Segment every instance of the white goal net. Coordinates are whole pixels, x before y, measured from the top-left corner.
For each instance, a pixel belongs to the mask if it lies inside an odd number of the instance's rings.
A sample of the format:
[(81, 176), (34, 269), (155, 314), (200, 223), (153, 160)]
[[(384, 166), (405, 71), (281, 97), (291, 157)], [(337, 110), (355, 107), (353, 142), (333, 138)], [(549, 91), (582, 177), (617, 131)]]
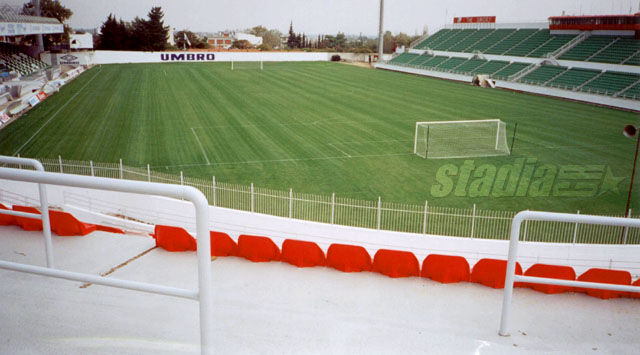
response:
[(422, 158), (435, 159), (478, 157), (510, 155), (506, 134), (506, 124), (498, 119), (484, 120), (447, 121), (427, 122), (416, 122), (414, 153)]
[(263, 61), (231, 61), (231, 70), (263, 70), (264, 64), (263, 66)]

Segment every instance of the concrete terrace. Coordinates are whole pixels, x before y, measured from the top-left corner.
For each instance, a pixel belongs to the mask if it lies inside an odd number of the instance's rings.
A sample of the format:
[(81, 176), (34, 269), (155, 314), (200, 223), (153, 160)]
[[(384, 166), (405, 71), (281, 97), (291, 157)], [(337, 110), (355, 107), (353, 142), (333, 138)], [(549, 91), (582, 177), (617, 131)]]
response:
[[(329, 353), (390, 354), (635, 354), (640, 347), (637, 331), (640, 326), (640, 300), (627, 298), (604, 300), (580, 294), (547, 295), (528, 289), (515, 289), (510, 338), (497, 335), (503, 292), (472, 283), (444, 284), (421, 278), (394, 279), (375, 273), (345, 273), (322, 267), (303, 269), (279, 262), (253, 263), (235, 256), (212, 260), (215, 317), (214, 352), (225, 354), (278, 354)], [(46, 354), (156, 354), (199, 353), (198, 303), (194, 301), (92, 285), (85, 288), (79, 283), (8, 271), (0, 269), (0, 354)], [(154, 240), (148, 237), (95, 232), (85, 237), (53, 237), (54, 255), (60, 269), (101, 274), (118, 267), (109, 277), (195, 289), (197, 282), (196, 256), (193, 252), (171, 253), (155, 248)], [(45, 266), (45, 258), (41, 232), (25, 232), (14, 226), (0, 227), (0, 260)]]

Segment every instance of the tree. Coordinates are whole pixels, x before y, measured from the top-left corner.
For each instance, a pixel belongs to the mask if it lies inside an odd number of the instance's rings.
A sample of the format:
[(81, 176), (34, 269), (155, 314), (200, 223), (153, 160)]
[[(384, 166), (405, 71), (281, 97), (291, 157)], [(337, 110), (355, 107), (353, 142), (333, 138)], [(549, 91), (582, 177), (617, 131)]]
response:
[(122, 50), (129, 49), (129, 39), (131, 35), (129, 27), (126, 23), (121, 20), (118, 22), (113, 14), (109, 14), (108, 18), (101, 26), (97, 48), (105, 50)]
[(263, 44), (270, 46), (272, 48), (280, 48), (282, 44), (282, 33), (276, 29), (272, 29), (267, 32), (262, 36), (263, 42)]
[(298, 48), (298, 44), (297, 37), (294, 31), (293, 30), (293, 25), (291, 21), (289, 32), (289, 36), (287, 42), (287, 46), (291, 49)]
[(247, 49), (254, 48), (248, 40), (236, 40), (234, 41), (233, 42), (231, 48), (240, 49)]
[[(73, 16), (73, 11), (67, 8), (57, 0), (41, 0), (40, 3), (41, 17), (52, 17), (57, 19), (64, 27), (64, 33), (60, 34), (52, 34), (43, 36), (45, 48), (53, 44), (57, 44), (68, 43), (71, 28), (65, 24), (65, 21)], [(32, 2), (30, 1), (23, 4), (22, 12), (27, 15), (35, 16), (35, 8)]]
[(133, 50), (149, 51), (153, 50), (151, 39), (151, 35), (147, 21), (138, 17), (136, 17), (131, 24), (132, 31), (130, 39), (131, 39), (132, 47)]
[(259, 25), (252, 28), (252, 29), (248, 31), (251, 34), (255, 36), (262, 37), (264, 37), (269, 31), (266, 27)]
[(162, 11), (161, 7), (153, 7), (148, 14), (148, 21), (145, 22), (146, 27), (146, 31), (149, 37), (148, 38), (150, 49), (156, 51), (161, 51), (166, 49), (168, 36), (169, 26), (164, 26), (163, 19), (164, 15)]

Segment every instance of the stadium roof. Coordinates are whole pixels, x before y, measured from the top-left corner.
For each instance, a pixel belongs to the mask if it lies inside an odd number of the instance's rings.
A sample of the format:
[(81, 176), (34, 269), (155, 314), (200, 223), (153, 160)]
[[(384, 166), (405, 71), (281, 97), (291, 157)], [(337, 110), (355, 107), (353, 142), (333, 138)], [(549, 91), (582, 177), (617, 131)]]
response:
[(37, 16), (31, 16), (23, 14), (20, 8), (8, 5), (0, 5), (0, 36), (17, 36), (39, 34), (45, 34), (62, 33), (64, 30), (63, 25), (57, 19)]

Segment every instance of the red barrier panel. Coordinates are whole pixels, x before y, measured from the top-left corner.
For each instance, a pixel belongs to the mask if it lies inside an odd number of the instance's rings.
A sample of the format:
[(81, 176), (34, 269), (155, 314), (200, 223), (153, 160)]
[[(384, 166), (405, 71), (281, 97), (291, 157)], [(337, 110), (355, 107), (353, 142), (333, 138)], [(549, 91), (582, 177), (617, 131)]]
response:
[(426, 257), (423, 262), (421, 276), (425, 278), (429, 278), (435, 281), (443, 283), (447, 283), (468, 282), (470, 279), (470, 268), (466, 258), (459, 256), (455, 256), (432, 254)]
[[(588, 270), (578, 277), (578, 281), (592, 282), (613, 284), (626, 285), (631, 285), (631, 277), (630, 273), (626, 271), (594, 268)], [(625, 292), (584, 288), (575, 287), (575, 291), (578, 292), (586, 293), (591, 296), (603, 299), (616, 298), (625, 296)]]
[[(575, 271), (572, 267), (555, 265), (539, 264), (534, 264), (525, 271), (524, 275), (526, 276), (550, 278), (557, 279), (575, 281), (576, 277)], [(554, 294), (566, 292), (572, 292), (574, 291), (573, 287), (528, 283), (522, 282), (524, 283), (519, 283), (518, 287), (525, 287), (549, 294)]]
[(118, 234), (125, 234), (124, 231), (118, 228), (108, 226), (100, 225), (95, 225), (97, 231), (101, 231)]
[(375, 253), (372, 267), (372, 271), (394, 278), (416, 276), (420, 275), (419, 263), (415, 255), (412, 252), (381, 249)]
[(360, 246), (337, 244), (331, 244), (327, 253), (327, 266), (331, 267), (344, 272), (352, 272), (371, 271), (372, 265), (371, 258), (366, 249)]
[(75, 236), (79, 235), (84, 236), (96, 230), (96, 226), (91, 224), (82, 223), (69, 213), (59, 211), (51, 210), (49, 211), (51, 230), (59, 236)]
[(233, 256), (237, 255), (237, 244), (225, 233), (210, 231), (210, 238), (211, 256)]
[[(15, 220), (14, 216), (12, 216), (4, 214), (0, 214), (0, 225), (5, 226), (9, 225), (13, 225), (17, 224), (16, 220)], [(0, 204), (0, 209), (9, 210), (9, 208), (8, 208), (2, 204)]]
[[(480, 259), (474, 266), (471, 273), (470, 281), (473, 282), (482, 284), (486, 286), (498, 289), (504, 288), (507, 264), (507, 260), (487, 259)], [(522, 268), (520, 264), (516, 263), (516, 275), (522, 275)]]
[(276, 244), (271, 239), (266, 237), (245, 235), (240, 235), (238, 241), (237, 255), (254, 262), (280, 261), (280, 251)]
[[(30, 231), (42, 231), (42, 221), (38, 219), (22, 217), (14, 217), (17, 225), (19, 225), (23, 230)], [(15, 205), (11, 208), (15, 211), (23, 212), (28, 213), (40, 214), (40, 211), (34, 207), (19, 206)]]
[(168, 251), (174, 252), (183, 251), (196, 251), (196, 240), (186, 231), (179, 227), (156, 225), (154, 230), (156, 242), (156, 245)]
[(287, 239), (283, 242), (282, 249), (282, 261), (298, 267), (304, 267), (325, 266), (326, 262), (325, 256), (323, 251), (316, 243), (312, 242)]
[(628, 293), (628, 297), (635, 298), (640, 298), (640, 278), (633, 283), (631, 284), (634, 286), (638, 286), (638, 292), (630, 292)]

